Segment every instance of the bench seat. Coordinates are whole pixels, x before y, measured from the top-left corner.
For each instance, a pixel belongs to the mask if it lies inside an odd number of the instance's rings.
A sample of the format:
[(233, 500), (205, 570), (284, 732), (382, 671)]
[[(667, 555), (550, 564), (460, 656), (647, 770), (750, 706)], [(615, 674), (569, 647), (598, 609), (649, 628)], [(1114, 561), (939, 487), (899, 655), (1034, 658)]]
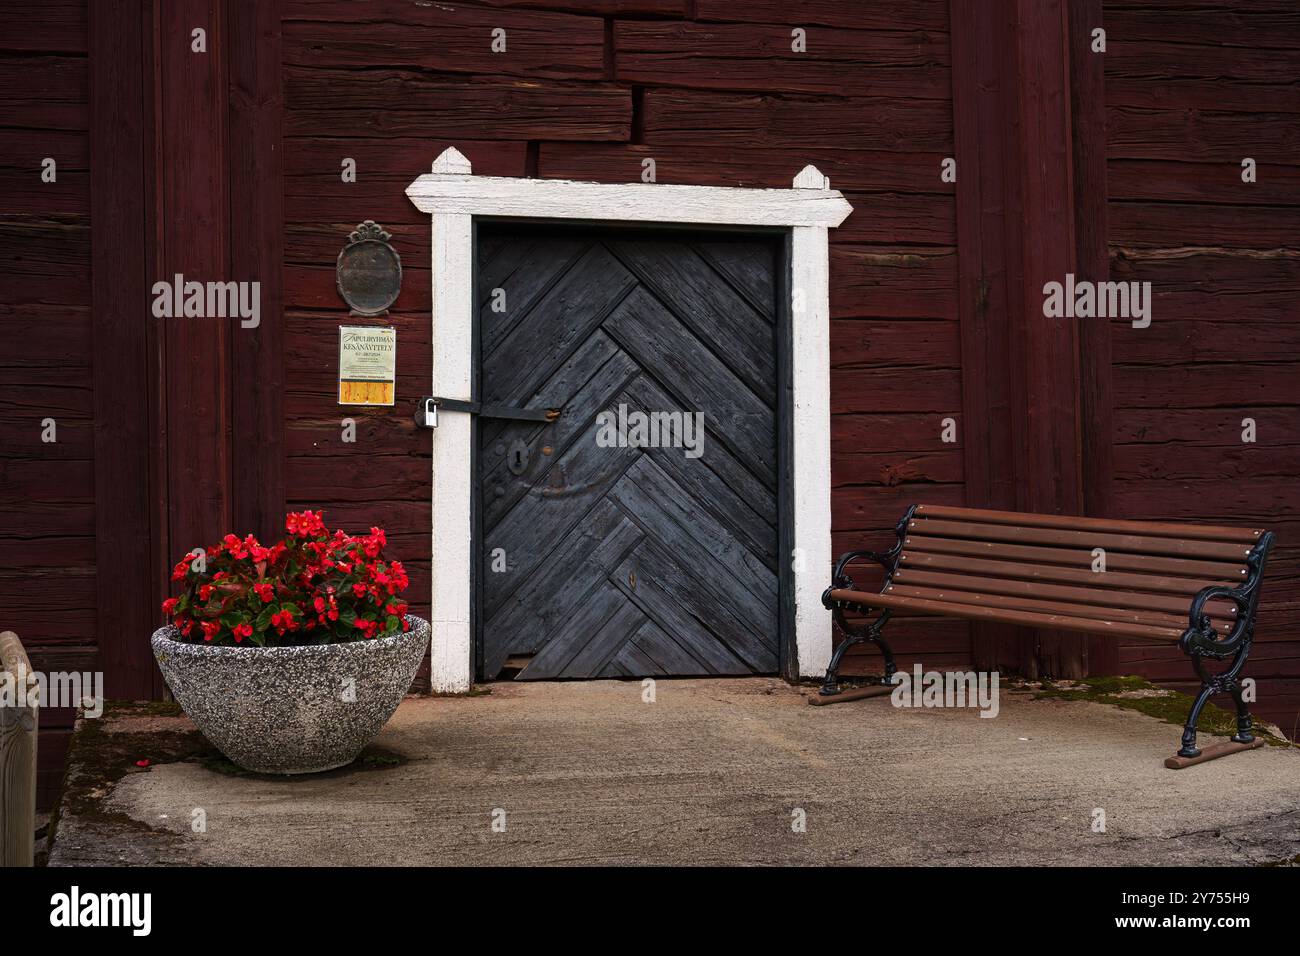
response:
[[(892, 614), (951, 617), (1054, 630), (1066, 630), (1178, 645), (1190, 655), (1204, 686), (1184, 735), (1183, 757), (1196, 756), (1194, 722), (1210, 692), (1229, 691), (1238, 699), (1239, 737), (1250, 742), (1250, 724), (1237, 679), (1251, 641), (1264, 561), (1273, 539), (1264, 529), (1035, 514), (916, 504), (896, 527), (897, 541), (887, 552), (851, 551), (840, 557), (823, 600), (847, 638), (833, 655), (822, 694), (835, 695), (838, 664), (848, 646), (864, 639), (880, 647), (886, 656), (886, 682), (895, 673), (892, 658), (879, 633)], [(877, 592), (856, 586), (846, 569), (858, 559), (881, 565), (886, 580)], [(1211, 676), (1201, 668), (1200, 658), (1234, 659), (1227, 672)], [(866, 629), (850, 624), (845, 612), (879, 615)]]

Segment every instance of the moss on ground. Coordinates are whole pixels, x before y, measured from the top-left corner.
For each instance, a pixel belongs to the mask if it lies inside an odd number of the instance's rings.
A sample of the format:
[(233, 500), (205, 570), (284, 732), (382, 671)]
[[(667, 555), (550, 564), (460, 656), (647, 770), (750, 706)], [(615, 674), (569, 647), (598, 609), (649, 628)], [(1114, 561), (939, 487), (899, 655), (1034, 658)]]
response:
[[(1035, 691), (1034, 699), (1087, 700), (1136, 711), (1177, 726), (1183, 726), (1194, 698), (1186, 694), (1162, 688), (1140, 677), (1129, 675), (1123, 676), (1089, 677), (1069, 682), (1072, 686), (1064, 687), (1048, 682)], [(1198, 722), (1197, 732), (1229, 737), (1236, 733), (1236, 714), (1210, 702), (1203, 709)], [(1254, 733), (1272, 746), (1296, 746), (1290, 742), (1256, 723)], [(1132, 691), (1160, 691), (1157, 696), (1119, 696)]]

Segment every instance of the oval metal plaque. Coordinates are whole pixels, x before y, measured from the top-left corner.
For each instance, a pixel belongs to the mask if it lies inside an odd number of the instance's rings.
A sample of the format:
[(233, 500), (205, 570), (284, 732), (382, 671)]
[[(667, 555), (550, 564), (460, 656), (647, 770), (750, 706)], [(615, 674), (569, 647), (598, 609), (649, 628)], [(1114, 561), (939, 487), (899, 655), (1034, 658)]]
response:
[(339, 255), (336, 270), (336, 282), (339, 293), (355, 314), (377, 315), (385, 312), (397, 300), (401, 285), (401, 265), (399, 255), (388, 242), (392, 235), (373, 221), (365, 220), (349, 235), (347, 243)]

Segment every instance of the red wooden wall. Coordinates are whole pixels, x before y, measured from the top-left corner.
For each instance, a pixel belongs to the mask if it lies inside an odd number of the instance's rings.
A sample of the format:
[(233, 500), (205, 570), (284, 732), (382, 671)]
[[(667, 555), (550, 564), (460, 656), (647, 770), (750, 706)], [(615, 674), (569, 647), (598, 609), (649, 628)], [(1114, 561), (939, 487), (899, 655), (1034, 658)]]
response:
[[(41, 5), (0, 5), (0, 257), (0, 492), (0, 629), (16, 631), (32, 652), (34, 668), (92, 670), (96, 667), (95, 439), (93, 426), (90, 195), (90, 115), (86, 9), (82, 0)], [(40, 797), (46, 803), (57, 787), (73, 715), (70, 710), (43, 710), (38, 772)], [(41, 163), (47, 156), (57, 161), (55, 183), (41, 182)], [(42, 442), (43, 419), (55, 419), (56, 443)]]
[[(795, 21), (789, 4), (670, 0), (412, 6), (399, 0), (356, 3), (290, 0), (284, 6), (286, 305), (288, 495), (292, 505), (318, 505), (347, 525), (384, 522), (399, 552), (410, 557), (416, 594), (427, 593), (429, 437), (416, 431), (405, 412), (429, 382), (429, 224), (402, 191), (449, 144), (463, 150), (480, 174), (639, 181), (644, 158), (654, 159), (659, 183), (787, 187), (804, 164), (815, 163), (852, 202), (856, 211), (832, 236), (833, 376), (835, 523), (837, 549), (891, 528), (909, 501), (962, 502), (962, 446), (939, 440), (944, 416), (962, 420), (954, 186), (941, 182), (941, 161), (954, 152), (947, 0), (801, 4)], [(392, 230), (404, 265), (404, 290), (388, 319), (399, 329), (399, 411), (348, 411), (360, 424), (355, 445), (341, 442), (340, 411), (332, 402), (337, 326), (347, 314), (334, 289), (333, 261), (347, 232), (366, 217)], [(925, 661), (939, 665), (967, 662), (969, 641), (965, 624), (941, 621), (925, 627)], [(346, 156), (357, 160), (357, 183), (342, 183), (339, 166)], [(796, 25), (806, 28), (808, 53), (790, 52)], [(491, 53), (491, 31), (506, 30), (507, 53)], [(901, 624), (902, 649), (919, 648)]]
[[(1279, 538), (1268, 569), (1255, 646), (1246, 671), (1259, 682), (1258, 712), (1295, 734), (1300, 706), (1300, 100), (1300, 7), (1271, 0), (1226, 5), (1197, 0), (1106, 0), (1104, 13), (1109, 42), (1105, 62), (1108, 245), (1112, 278), (1153, 283), (1152, 326), (1140, 330), (1123, 321), (1112, 322), (1116, 512), (1123, 517), (1223, 520), (1274, 529)], [(1123, 647), (1121, 669), (1172, 683), (1186, 678), (1186, 663), (1174, 648)], [(1257, 182), (1243, 183), (1241, 161), (1248, 156), (1257, 162)], [(1244, 417), (1257, 422), (1257, 442), (1241, 441)]]
[[(146, 645), (172, 560), (228, 528), (269, 533), (285, 506), (324, 508), (331, 523), (358, 530), (379, 523), (411, 569), (417, 613), (428, 613), (429, 439), (409, 418), (430, 377), (430, 228), (403, 190), (449, 144), (461, 148), (481, 174), (635, 181), (653, 158), (659, 183), (786, 186), (803, 164), (815, 163), (856, 209), (831, 239), (834, 531), (836, 550), (885, 540), (912, 501), (1267, 524), (1280, 533), (1252, 669), (1261, 680), (1260, 713), (1292, 730), (1300, 704), (1299, 482), (1300, 413), (1300, 115), (1293, 84), (1300, 58), (1300, 16), (1281, 0), (1228, 4), (1215, 0), (806, 0), (472, 0), (441, 3), (323, 0), (54, 0), (0, 4), (0, 307), (5, 347), (0, 357), (0, 626), (18, 630), (42, 667), (104, 667), (113, 697), (161, 692)], [(341, 409), (335, 402), (337, 326), (349, 318), (334, 288), (334, 261), (350, 229), (368, 217), (391, 229), (405, 269), (404, 291), (387, 319), (398, 328), (398, 405), (392, 410)], [(1177, 683), (1187, 666), (1177, 653), (1027, 631), (901, 620), (892, 628), (903, 659), (941, 668), (979, 664), (1053, 675), (1123, 670)], [(150, 283), (179, 269), (192, 278), (262, 281), (262, 328), (155, 322), (148, 317)], [(1156, 292), (1153, 326), (1041, 320), (1041, 284), (1066, 272), (1102, 279), (1152, 280)], [(46, 715), (44, 793), (52, 791), (69, 714)], [(39, 183), (39, 160), (59, 159), (58, 184)], [(59, 444), (40, 444), (40, 420), (58, 419)], [(208, 55), (187, 49), (195, 25), (208, 30)], [(1240, 182), (1242, 157), (1258, 160), (1259, 182)], [(1258, 443), (1238, 441), (1245, 416), (1258, 421)], [(1108, 30), (1106, 54), (1088, 49), (1094, 27)], [(941, 181), (944, 158), (958, 158), (958, 183)], [(793, 28), (806, 29), (807, 53), (791, 52)], [(356, 419), (356, 443), (342, 442), (342, 418)], [(506, 30), (507, 52), (491, 52), (493, 29)], [(343, 159), (356, 160), (357, 182), (341, 182)], [(958, 441), (940, 440), (950, 416)]]

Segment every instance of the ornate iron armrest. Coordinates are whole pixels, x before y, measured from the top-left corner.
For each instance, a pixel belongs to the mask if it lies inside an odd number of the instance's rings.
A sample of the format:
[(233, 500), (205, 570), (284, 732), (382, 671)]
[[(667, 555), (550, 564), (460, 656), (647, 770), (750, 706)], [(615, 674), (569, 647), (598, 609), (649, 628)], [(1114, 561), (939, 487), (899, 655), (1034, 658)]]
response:
[[(1218, 585), (1204, 588), (1198, 592), (1191, 604), (1188, 629), (1179, 640), (1180, 647), (1187, 653), (1194, 653), (1215, 658), (1225, 658), (1233, 655), (1245, 640), (1249, 639), (1253, 627), (1254, 605), (1252, 594), (1244, 589)], [(1211, 599), (1225, 599), (1233, 601), (1237, 605), (1239, 612), (1231, 632), (1221, 640), (1204, 610), (1205, 604)]]
[(832, 579), (832, 587), (850, 589), (854, 587), (853, 581), (845, 573), (846, 566), (860, 557), (879, 564), (884, 568), (887, 574), (892, 572), (897, 558), (897, 548), (887, 552), (878, 552), (867, 550), (857, 550), (848, 552), (840, 556), (835, 566)]

